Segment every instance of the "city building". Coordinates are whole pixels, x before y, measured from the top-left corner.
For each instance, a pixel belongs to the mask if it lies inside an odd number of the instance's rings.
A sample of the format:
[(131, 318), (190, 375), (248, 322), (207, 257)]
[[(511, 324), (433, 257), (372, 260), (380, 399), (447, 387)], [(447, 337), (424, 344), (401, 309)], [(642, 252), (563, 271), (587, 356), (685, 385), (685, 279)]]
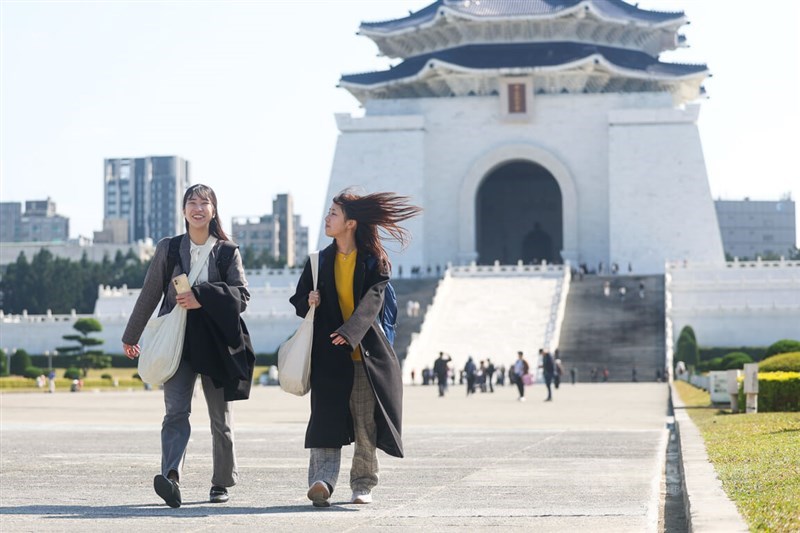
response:
[(10, 243), (31, 242), (64, 242), (68, 240), (69, 234), (69, 218), (57, 214), (55, 202), (48, 198), (44, 200), (38, 200), (26, 201), (24, 213), (20, 202), (0, 202), (0, 242)]
[(279, 194), (273, 201), (273, 208), (272, 213), (258, 217), (234, 217), (232, 223), (232, 230), (233, 238), (243, 250), (249, 248), (257, 256), (265, 252), (276, 262), (282, 262), (289, 266), (300, 265), (304, 262), (308, 255), (308, 227), (302, 226), (300, 216), (294, 214), (292, 196), (288, 194)]
[(697, 125), (703, 82), (710, 75), (706, 65), (663, 62), (660, 53), (687, 46), (679, 29), (689, 22), (683, 13), (649, 11), (619, 0), (524, 2), (465, 2), (461, 0), (439, 0), (396, 20), (361, 24), (358, 34), (372, 39), (382, 55), (400, 61), (388, 70), (341, 76), (340, 85), (361, 102), (364, 116), (336, 115), (339, 134), (326, 198), (355, 183), (368, 192), (390, 190), (410, 196), (425, 212), (405, 224), (414, 236), (405, 252), (392, 260), (395, 268), (451, 264), (504, 264), (569, 261), (574, 265), (632, 265), (637, 273), (663, 273), (666, 260), (725, 261)]
[(796, 230), (795, 203), (789, 196), (778, 201), (756, 201), (746, 198), (740, 201), (728, 200), (716, 200), (715, 205), (725, 254), (731, 259), (754, 260), (758, 257), (771, 256), (776, 257), (787, 257), (796, 245)]
[(95, 233), (95, 241), (99, 243), (128, 243), (148, 239), (158, 242), (162, 238), (183, 233), (182, 197), (190, 182), (189, 162), (177, 156), (151, 156), (140, 158), (128, 158), (106, 159), (104, 163), (104, 211), (103, 230)]

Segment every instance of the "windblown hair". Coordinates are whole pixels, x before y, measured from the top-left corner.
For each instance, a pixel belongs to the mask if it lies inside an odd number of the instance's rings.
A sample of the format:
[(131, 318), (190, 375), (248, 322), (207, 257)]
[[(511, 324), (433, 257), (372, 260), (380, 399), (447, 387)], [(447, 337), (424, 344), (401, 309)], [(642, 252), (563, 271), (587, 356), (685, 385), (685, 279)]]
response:
[[(188, 188), (185, 193), (183, 199), (183, 208), (185, 209), (187, 203), (192, 196), (205, 200), (210, 201), (213, 207), (214, 215), (209, 225), (209, 233), (220, 240), (231, 240), (224, 231), (221, 224), (217, 202), (217, 198), (213, 190), (208, 186), (201, 184), (197, 184)], [(185, 221), (186, 232), (190, 231), (188, 221)]]
[(361, 195), (345, 190), (337, 195), (332, 201), (340, 206), (347, 220), (355, 220), (357, 224), (355, 239), (357, 249), (372, 255), (378, 260), (382, 271), (388, 274), (391, 269), (390, 261), (381, 241), (378, 229), (386, 233), (388, 237), (400, 243), (402, 249), (410, 242), (411, 234), (398, 224), (415, 216), (421, 212), (421, 208), (408, 203), (409, 197), (397, 195), (391, 192), (383, 192)]

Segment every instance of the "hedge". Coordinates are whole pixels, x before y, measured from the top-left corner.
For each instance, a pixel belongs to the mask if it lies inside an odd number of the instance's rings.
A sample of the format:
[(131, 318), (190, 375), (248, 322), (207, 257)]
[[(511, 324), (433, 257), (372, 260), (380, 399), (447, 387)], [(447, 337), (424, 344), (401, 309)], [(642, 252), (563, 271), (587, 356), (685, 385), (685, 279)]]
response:
[(769, 346), (764, 356), (767, 357), (784, 353), (800, 352), (800, 341), (792, 339), (782, 339)]
[(763, 359), (767, 351), (767, 347), (761, 347), (743, 346), (741, 347), (699, 347), (700, 359), (701, 361), (709, 361), (716, 358), (721, 358), (730, 353), (735, 352), (742, 352), (747, 354), (755, 361), (759, 361)]
[(800, 372), (800, 352), (794, 352), (790, 353), (785, 353), (773, 356), (766, 359), (759, 363), (759, 372), (774, 372), (778, 371), (791, 372)]
[[(795, 412), (800, 411), (800, 372), (759, 372), (758, 377), (759, 386), (758, 399), (758, 412)], [(738, 400), (740, 412), (745, 412), (746, 403), (743, 388), (743, 382), (740, 382)]]

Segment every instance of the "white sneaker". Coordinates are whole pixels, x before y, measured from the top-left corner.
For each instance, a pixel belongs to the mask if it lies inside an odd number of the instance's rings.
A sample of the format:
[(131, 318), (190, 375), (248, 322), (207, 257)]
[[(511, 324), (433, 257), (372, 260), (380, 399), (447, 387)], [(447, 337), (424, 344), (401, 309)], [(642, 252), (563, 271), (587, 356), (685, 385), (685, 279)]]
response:
[(308, 490), (307, 497), (311, 500), (314, 507), (330, 507), (329, 497), (332, 495), (326, 483), (322, 481), (315, 481)]
[(354, 492), (351, 499), (351, 503), (356, 504), (368, 504), (372, 503), (372, 497), (371, 493), (365, 493), (367, 494), (362, 493)]
[(525, 402), (526, 400), (526, 398), (524, 397), (520, 397), (518, 400), (521, 402)]

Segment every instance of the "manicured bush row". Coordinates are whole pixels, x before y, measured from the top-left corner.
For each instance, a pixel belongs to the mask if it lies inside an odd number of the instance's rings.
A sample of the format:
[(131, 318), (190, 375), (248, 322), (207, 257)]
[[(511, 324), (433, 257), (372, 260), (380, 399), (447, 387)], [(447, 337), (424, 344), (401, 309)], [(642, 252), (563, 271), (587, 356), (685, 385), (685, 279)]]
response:
[(784, 353), (770, 357), (759, 363), (759, 372), (774, 372), (778, 371), (793, 372), (800, 372), (800, 352)]
[[(759, 383), (758, 402), (758, 412), (795, 412), (800, 411), (800, 372), (759, 372), (758, 379)], [(745, 412), (745, 396), (742, 383), (740, 383), (738, 399), (740, 412)]]
[(721, 358), (730, 353), (739, 352), (748, 354), (752, 359), (754, 361), (759, 361), (764, 358), (764, 354), (767, 352), (767, 347), (753, 347), (744, 346), (740, 347), (699, 347), (700, 358), (701, 362), (711, 361), (712, 359)]

